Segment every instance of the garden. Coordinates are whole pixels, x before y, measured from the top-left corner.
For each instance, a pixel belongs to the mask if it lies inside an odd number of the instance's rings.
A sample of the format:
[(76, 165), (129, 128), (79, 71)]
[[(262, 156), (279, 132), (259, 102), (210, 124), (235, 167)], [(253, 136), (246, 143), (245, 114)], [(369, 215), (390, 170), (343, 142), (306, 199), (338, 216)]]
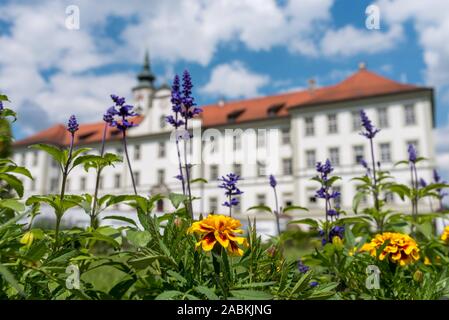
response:
[[(276, 202), (269, 206), (253, 206), (249, 210), (270, 212), (277, 227), (277, 235), (264, 242), (256, 231), (257, 218), (239, 222), (232, 213), (238, 202), (238, 196), (246, 192), (239, 187), (240, 176), (224, 172), (218, 181), (201, 181), (221, 188), (227, 199), (219, 213), (201, 212), (198, 218), (193, 215), (192, 203), (199, 200), (192, 192), (191, 165), (181, 147), (191, 139), (189, 123), (202, 112), (192, 95), (192, 79), (186, 70), (181, 77), (176, 76), (172, 84), (172, 113), (165, 118), (177, 133), (178, 170), (172, 174), (177, 176), (182, 193), (142, 195), (137, 193), (134, 182), (134, 193), (121, 195), (99, 195), (99, 182), (105, 168), (124, 162), (133, 178), (133, 171), (127, 148), (127, 133), (137, 112), (122, 97), (111, 95), (114, 105), (104, 113), (104, 138), (111, 127), (120, 130), (125, 159), (105, 151), (105, 137), (99, 150), (77, 148), (74, 142), (79, 126), (75, 115), (69, 116), (67, 128), (72, 140), (67, 149), (45, 144), (34, 145), (30, 147), (45, 152), (55, 160), (61, 172), (60, 191), (56, 194), (33, 195), (24, 199), (23, 179), (34, 179), (29, 170), (10, 160), (12, 139), (10, 128), (18, 116), (6, 94), (0, 96), (0, 299), (77, 300), (229, 300), (233, 299), (288, 300), (319, 299), (346, 300), (371, 299), (444, 299), (449, 297), (449, 226), (438, 234), (435, 219), (445, 219), (448, 212), (444, 205), (445, 188), (449, 187), (435, 170), (433, 181), (424, 181), (419, 174), (419, 164), (428, 160), (419, 156), (412, 144), (408, 148), (408, 158), (396, 164), (410, 171), (411, 185), (398, 183), (375, 157), (373, 145), (377, 135), (381, 133), (362, 110), (360, 136), (371, 149), (370, 159), (363, 160), (364, 175), (354, 178), (360, 184), (351, 211), (346, 212), (333, 201), (341, 196), (334, 186), (339, 179), (330, 161), (325, 159), (316, 164), (316, 198), (324, 204), (322, 218), (318, 220), (307, 218), (290, 221), (288, 230), (281, 231), (280, 218), (293, 210), (306, 212), (307, 208), (295, 206), (280, 207), (277, 200), (277, 181), (274, 175), (267, 176), (266, 187), (274, 193)], [(65, 185), (70, 174), (77, 166), (97, 176), (93, 194), (69, 194)], [(74, 207), (82, 208), (91, 221), (87, 228), (62, 229), (61, 222), (65, 213)], [(407, 212), (399, 212), (389, 209), (383, 196), (387, 191), (394, 194), (410, 205)], [(55, 216), (53, 228), (41, 228), (34, 221), (41, 212), (41, 206), (50, 207)], [(118, 204), (126, 205), (136, 212), (138, 221), (119, 215), (99, 215)], [(167, 198), (176, 210), (155, 215), (157, 201)], [(432, 212), (424, 212), (420, 206), (423, 201), (430, 201), (434, 204)], [(114, 227), (105, 224), (109, 220), (118, 220), (126, 226)], [(361, 205), (363, 199), (369, 199), (373, 205), (368, 207)]]

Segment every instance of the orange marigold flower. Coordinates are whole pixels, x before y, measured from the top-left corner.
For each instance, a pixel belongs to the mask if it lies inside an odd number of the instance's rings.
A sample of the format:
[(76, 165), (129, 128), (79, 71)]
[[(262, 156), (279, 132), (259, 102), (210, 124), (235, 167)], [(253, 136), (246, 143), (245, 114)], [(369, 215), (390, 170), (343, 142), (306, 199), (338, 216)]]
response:
[(399, 233), (386, 232), (381, 234), (377, 234), (370, 242), (363, 245), (361, 251), (369, 252), (372, 256), (376, 257), (378, 249), (383, 246), (385, 242), (388, 242), (379, 255), (379, 260), (384, 260), (387, 256), (393, 263), (397, 263), (402, 266), (415, 262), (420, 259), (418, 246), (415, 240), (408, 235)]
[(446, 226), (441, 236), (441, 240), (447, 243), (449, 243), (449, 226)]
[(201, 234), (202, 236), (201, 240), (197, 242), (196, 246), (202, 246), (203, 251), (211, 251), (217, 242), (228, 251), (231, 255), (243, 256), (243, 250), (237, 245), (247, 245), (247, 242), (245, 238), (236, 236), (236, 234), (242, 234), (243, 230), (239, 229), (241, 225), (240, 221), (223, 215), (213, 215), (211, 214), (201, 221), (195, 222), (192, 225), (187, 231), (189, 233), (194, 233)]

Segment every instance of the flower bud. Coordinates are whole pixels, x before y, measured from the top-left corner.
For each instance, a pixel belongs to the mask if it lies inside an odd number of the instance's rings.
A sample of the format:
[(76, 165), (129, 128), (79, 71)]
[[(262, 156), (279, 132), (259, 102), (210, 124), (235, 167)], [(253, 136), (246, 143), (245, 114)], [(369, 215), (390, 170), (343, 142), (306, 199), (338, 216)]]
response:
[(418, 282), (422, 282), (423, 280), (423, 272), (419, 270), (418, 270), (414, 273), (413, 277), (414, 281)]

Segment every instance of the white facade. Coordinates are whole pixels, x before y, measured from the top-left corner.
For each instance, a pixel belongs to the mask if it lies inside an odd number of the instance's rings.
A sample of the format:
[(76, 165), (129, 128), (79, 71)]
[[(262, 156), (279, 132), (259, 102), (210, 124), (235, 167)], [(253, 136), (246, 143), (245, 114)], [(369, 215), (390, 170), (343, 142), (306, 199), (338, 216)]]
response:
[[(202, 198), (194, 202), (194, 210), (197, 214), (215, 212), (226, 214), (228, 210), (220, 205), (226, 200), (222, 189), (218, 188), (217, 177), (240, 170), (243, 179), (239, 185), (244, 194), (240, 198), (241, 202), (240, 209), (235, 210), (235, 215), (245, 221), (247, 215), (254, 217), (255, 212), (245, 212), (248, 208), (263, 203), (273, 208), (275, 202), (272, 189), (268, 183), (268, 174), (275, 173), (278, 183), (277, 192), (282, 207), (293, 204), (310, 208), (310, 212), (297, 211), (291, 214), (303, 217), (323, 217), (322, 200), (313, 200), (313, 196), (318, 187), (317, 183), (309, 180), (315, 175), (315, 163), (330, 158), (335, 166), (334, 174), (344, 178), (339, 183), (342, 195), (341, 207), (351, 213), (352, 200), (357, 185), (350, 179), (365, 172), (356, 159), (356, 155), (363, 150), (363, 158), (370, 162), (369, 141), (359, 134), (361, 126), (355, 127), (361, 109), (365, 110), (372, 122), (382, 130), (375, 138), (375, 150), (377, 159), (382, 161), (383, 168), (388, 169), (398, 182), (410, 183), (408, 167), (393, 167), (394, 162), (407, 159), (407, 147), (409, 143), (417, 144), (419, 155), (430, 159), (419, 167), (419, 176), (431, 182), (435, 159), (432, 132), (433, 125), (432, 94), (427, 91), (416, 91), (342, 102), (292, 108), (287, 117), (276, 117), (239, 124), (228, 123), (212, 128), (222, 133), (229, 129), (277, 129), (278, 135), (259, 143), (269, 149), (264, 157), (274, 164), (268, 167), (264, 176), (256, 163), (242, 162), (240, 168), (228, 162), (234, 141), (221, 137), (218, 142), (218, 162), (194, 165), (192, 179), (202, 177), (208, 180), (208, 184), (196, 183), (192, 185), (192, 195)], [(172, 130), (162, 119), (171, 112), (170, 91), (166, 85), (158, 89), (147, 86), (133, 89), (135, 106), (139, 107), (144, 118), (138, 127), (131, 129), (128, 136), (129, 152), (134, 172), (137, 176), (138, 192), (143, 195), (158, 192), (182, 192), (180, 182), (174, 178), (178, 173), (177, 163), (170, 158), (174, 145), (169, 141)], [(59, 169), (53, 165), (49, 156), (39, 151), (34, 151), (24, 146), (15, 146), (14, 159), (18, 164), (27, 165), (36, 181), (25, 180), (26, 196), (37, 194), (57, 193), (60, 187)], [(125, 163), (105, 169), (103, 173), (100, 194), (132, 194), (132, 185), (127, 167)], [(81, 168), (77, 168), (70, 174), (67, 193), (93, 193), (95, 174), (93, 170), (87, 173)], [(257, 213), (261, 233), (274, 233), (274, 218), (264, 213)], [(76, 223), (88, 223), (88, 216), (76, 209), (66, 217)], [(121, 141), (107, 141), (106, 152), (123, 153)], [(253, 135), (250, 140), (243, 140), (235, 155), (246, 151), (258, 141)], [(397, 209), (408, 213), (410, 205), (395, 197), (390, 204)], [(131, 210), (123, 205), (106, 213), (133, 215)], [(100, 142), (84, 144), (98, 153)], [(164, 200), (163, 211), (171, 211), (169, 200)], [(195, 126), (201, 126), (200, 119)], [(264, 152), (263, 146), (259, 151)]]

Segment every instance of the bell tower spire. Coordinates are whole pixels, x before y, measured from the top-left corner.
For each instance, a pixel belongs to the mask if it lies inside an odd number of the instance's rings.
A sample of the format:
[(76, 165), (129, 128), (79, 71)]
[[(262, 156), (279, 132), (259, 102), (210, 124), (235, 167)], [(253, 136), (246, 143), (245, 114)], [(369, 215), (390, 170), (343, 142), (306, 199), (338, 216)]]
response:
[(156, 79), (155, 75), (152, 73), (151, 68), (149, 54), (148, 48), (145, 53), (143, 66), (141, 71), (137, 76), (138, 82), (137, 86), (133, 88), (133, 91), (146, 88), (149, 89), (154, 89), (154, 82)]

